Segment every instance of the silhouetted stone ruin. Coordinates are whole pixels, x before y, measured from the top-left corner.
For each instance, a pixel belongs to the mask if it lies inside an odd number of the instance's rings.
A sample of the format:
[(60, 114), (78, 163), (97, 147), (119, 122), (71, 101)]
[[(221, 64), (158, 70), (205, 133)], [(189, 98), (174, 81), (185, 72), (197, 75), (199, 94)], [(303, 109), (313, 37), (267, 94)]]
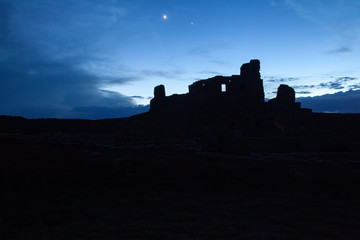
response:
[(273, 112), (296, 112), (300, 111), (301, 106), (299, 102), (295, 102), (295, 90), (287, 85), (281, 84), (278, 88), (276, 98), (272, 99), (271, 98), (267, 104), (269, 110)]
[(204, 80), (200, 80), (195, 82), (189, 86), (189, 93), (180, 95), (176, 94), (169, 96), (165, 96), (165, 87), (162, 85), (156, 86), (154, 90), (154, 97), (151, 101), (150, 108), (150, 113), (175, 114), (180, 114), (182, 113), (200, 115), (198, 114), (213, 115), (234, 115), (251, 113), (280, 112), (301, 112), (300, 103), (295, 103), (295, 93), (294, 89), (286, 85), (279, 86), (276, 98), (270, 100), (269, 102), (265, 103), (264, 98), (264, 94), (263, 81), (260, 75), (260, 60), (252, 60), (242, 65), (240, 69), (240, 75), (226, 76), (217, 76)]
[(158, 85), (160, 86), (156, 86), (154, 89), (154, 98), (159, 99), (161, 99), (165, 97), (166, 96), (165, 93), (165, 89), (164, 85)]

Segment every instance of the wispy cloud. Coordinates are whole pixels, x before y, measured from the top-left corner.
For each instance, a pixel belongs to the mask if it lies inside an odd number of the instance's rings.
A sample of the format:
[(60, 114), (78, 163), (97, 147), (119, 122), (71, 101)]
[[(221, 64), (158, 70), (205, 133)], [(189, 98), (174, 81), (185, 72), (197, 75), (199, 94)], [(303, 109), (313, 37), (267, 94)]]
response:
[(299, 80), (299, 78), (289, 77), (290, 78), (278, 77), (265, 77), (267, 76), (263, 77), (266, 82), (279, 83), (284, 83), (291, 82)]
[(350, 53), (354, 51), (354, 49), (350, 47), (348, 47), (342, 46), (344, 47), (340, 47), (326, 52), (324, 53), (331, 54), (339, 54), (346, 53)]
[(222, 73), (214, 71), (201, 71), (197, 73), (202, 74), (204, 74), (216, 76), (219, 75), (224, 75)]
[(353, 77), (339, 77), (335, 80), (341, 82), (345, 82), (357, 80), (357, 78)]
[(296, 94), (309, 94), (312, 92), (308, 91), (296, 91)]
[(169, 79), (176, 79), (180, 76), (178, 75), (182, 75), (185, 73), (182, 71), (177, 71), (179, 70), (174, 71), (170, 71), (154, 70), (144, 70), (140, 73), (146, 77), (152, 76), (164, 78)]
[(143, 96), (131, 96), (131, 98), (141, 99), (145, 99), (144, 98)]
[(360, 1), (334, 0), (319, 0), (315, 1), (307, 0), (284, 0), (285, 4), (292, 9), (301, 17), (317, 24), (321, 26), (328, 31), (332, 32), (338, 36), (346, 45), (330, 51), (327, 53), (348, 53), (352, 51), (354, 46), (356, 48), (360, 35), (360, 19), (359, 15), (360, 9)]
[(360, 83), (356, 84), (354, 84), (349, 86), (350, 89), (353, 90), (360, 90)]
[(209, 55), (211, 51), (209, 49), (199, 48), (196, 48), (192, 49), (184, 54), (187, 55), (191, 55), (200, 56), (198, 55), (203, 56), (209, 56)]
[(316, 23), (318, 24), (322, 24), (322, 21), (318, 18), (320, 17), (318, 13), (317, 15), (316, 13), (319, 9), (318, 10), (319, 7), (317, 2), (305, 0), (306, 1), (292, 0), (284, 0), (284, 3), (289, 7), (292, 9), (301, 17)]
[(343, 89), (344, 87), (341, 82), (331, 81), (333, 82), (324, 83), (322, 83), (318, 86), (322, 88), (337, 89)]
[(339, 77), (332, 81), (327, 82), (323, 83), (320, 83), (318, 87), (321, 88), (338, 89), (344, 89), (347, 82), (357, 80), (357, 78), (351, 77)]
[(226, 65), (230, 64), (226, 61), (221, 60), (217, 59), (212, 59), (208, 61), (210, 62), (217, 65)]
[(293, 85), (291, 86), (295, 89), (310, 89), (315, 88), (318, 86), (314, 85)]
[[(304, 93), (308, 94), (308, 91), (312, 89), (321, 89), (325, 88), (327, 89), (336, 90), (345, 89), (347, 86), (348, 82), (354, 81), (358, 78), (347, 76), (344, 77), (338, 77), (333, 80), (327, 82), (319, 83), (321, 84), (299, 85), (292, 85), (292, 87), (296, 90), (298, 90), (297, 93)], [(303, 91), (298, 91), (300, 90), (305, 90)], [(350, 85), (349, 88), (350, 90)]]

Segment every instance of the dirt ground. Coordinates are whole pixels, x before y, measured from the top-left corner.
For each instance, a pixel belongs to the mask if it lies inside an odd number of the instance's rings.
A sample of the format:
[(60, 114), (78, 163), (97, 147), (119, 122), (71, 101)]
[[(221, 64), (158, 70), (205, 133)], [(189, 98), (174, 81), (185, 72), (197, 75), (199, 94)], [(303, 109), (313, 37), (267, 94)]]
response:
[(74, 137), (69, 141), (58, 136), (26, 136), (20, 135), (8, 136), (2, 135), (0, 139), (0, 174), (1, 178), (0, 215), (0, 239), (57, 239), (246, 239), (360, 239), (360, 152), (290, 152), (284, 153), (250, 152), (235, 154), (203, 151), (194, 139), (170, 144), (163, 143), (110, 145), (103, 141), (85, 141), (86, 136), (80, 137), (81, 141)]

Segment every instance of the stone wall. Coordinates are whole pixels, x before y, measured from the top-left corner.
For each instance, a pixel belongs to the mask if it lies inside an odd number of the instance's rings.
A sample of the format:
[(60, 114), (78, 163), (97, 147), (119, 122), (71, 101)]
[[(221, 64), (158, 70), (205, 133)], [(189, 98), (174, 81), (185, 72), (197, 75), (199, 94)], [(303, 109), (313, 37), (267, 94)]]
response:
[(188, 94), (166, 96), (164, 85), (156, 86), (154, 90), (154, 97), (151, 101), (150, 112), (167, 113), (175, 113), (215, 115), (217, 114), (228, 115), (246, 113), (258, 113), (263, 112), (267, 109), (269, 111), (300, 111), (300, 103), (295, 103), (295, 91), (290, 87), (286, 85), (281, 85), (278, 89), (277, 97), (265, 104), (264, 97), (263, 81), (260, 74), (260, 61), (256, 59), (242, 65), (240, 69), (240, 75), (226, 76), (216, 76), (212, 78), (197, 81), (190, 85)]

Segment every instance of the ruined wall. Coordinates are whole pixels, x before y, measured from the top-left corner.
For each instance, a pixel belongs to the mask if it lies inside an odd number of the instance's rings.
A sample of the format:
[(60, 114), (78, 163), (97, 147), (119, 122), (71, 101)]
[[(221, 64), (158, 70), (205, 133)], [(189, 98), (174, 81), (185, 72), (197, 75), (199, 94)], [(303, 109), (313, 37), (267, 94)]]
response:
[(189, 95), (193, 98), (195, 103), (199, 105), (199, 109), (205, 108), (207, 103), (211, 104), (215, 107), (226, 109), (230, 111), (246, 111), (244, 112), (260, 110), (264, 104), (264, 97), (263, 82), (260, 76), (260, 60), (251, 60), (250, 62), (242, 65), (241, 68), (240, 75), (234, 75), (229, 77), (219, 76), (195, 82), (189, 86)]
[(295, 90), (287, 85), (283, 84), (282, 84), (278, 87), (276, 99), (280, 102), (286, 104), (290, 104), (295, 103)]
[[(225, 94), (232, 95), (233, 98), (239, 97), (243, 97), (247, 98), (251, 96), (255, 98), (258, 98), (258, 102), (264, 102), (263, 82), (260, 76), (260, 60), (251, 60), (250, 63), (243, 64), (240, 71), (240, 75), (234, 75), (230, 77), (218, 76), (204, 80), (197, 81), (190, 85), (189, 86), (189, 93), (191, 96), (204, 95), (216, 95)], [(223, 84), (226, 90), (224, 92), (222, 88)]]
[(295, 93), (294, 89), (285, 84), (281, 84), (278, 88), (276, 98), (272, 99), (271, 98), (267, 104), (267, 106), (268, 110), (272, 112), (299, 112), (301, 107), (301, 105), (299, 102), (295, 102)]
[(226, 76), (219, 76), (195, 82), (189, 86), (189, 94), (165, 96), (165, 87), (162, 85), (156, 86), (154, 90), (154, 97), (151, 101), (150, 112), (157, 112), (197, 114), (214, 115), (218, 114), (223, 115), (230, 115), (240, 113), (250, 113), (263, 112), (266, 110), (274, 112), (294, 112), (300, 110), (300, 103), (295, 103), (295, 90), (286, 85), (280, 85), (277, 93), (277, 97), (265, 104), (264, 97), (263, 81), (260, 74), (260, 60), (253, 60), (242, 65), (240, 69), (240, 75)]
[(256, 59), (254, 60), (252, 60), (248, 63), (243, 64), (240, 69), (241, 74), (240, 74), (243, 78), (248, 79), (260, 79), (260, 61)]

